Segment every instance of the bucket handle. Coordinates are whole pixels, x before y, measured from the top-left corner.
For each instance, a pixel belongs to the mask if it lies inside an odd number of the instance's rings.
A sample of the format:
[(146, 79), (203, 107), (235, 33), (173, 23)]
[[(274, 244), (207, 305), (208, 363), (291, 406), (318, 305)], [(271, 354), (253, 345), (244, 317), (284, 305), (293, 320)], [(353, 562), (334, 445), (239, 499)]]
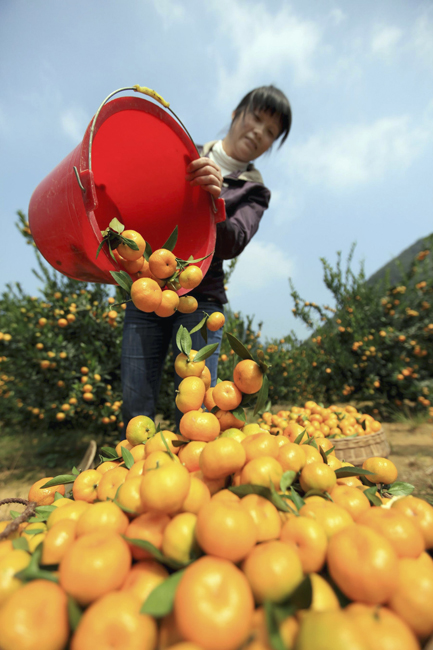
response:
[[(138, 92), (149, 96), (157, 101), (172, 114), (182, 127), (188, 136), (196, 151), (198, 156), (201, 156), (195, 144), (195, 143), (186, 127), (174, 111), (170, 108), (170, 104), (160, 95), (156, 91), (143, 86), (135, 85), (131, 87), (125, 87), (118, 89), (107, 96), (101, 104), (95, 114), (91, 126), (89, 138), (89, 146), (88, 169), (90, 173), (92, 170), (92, 146), (95, 130), (96, 122), (100, 112), (106, 103), (115, 95), (121, 92), (128, 91)], [(74, 165), (74, 170), (79, 186), (84, 193), (86, 190), (80, 178), (77, 168)], [(214, 197), (210, 194), (213, 212), (218, 214), (218, 209), (216, 205)]]

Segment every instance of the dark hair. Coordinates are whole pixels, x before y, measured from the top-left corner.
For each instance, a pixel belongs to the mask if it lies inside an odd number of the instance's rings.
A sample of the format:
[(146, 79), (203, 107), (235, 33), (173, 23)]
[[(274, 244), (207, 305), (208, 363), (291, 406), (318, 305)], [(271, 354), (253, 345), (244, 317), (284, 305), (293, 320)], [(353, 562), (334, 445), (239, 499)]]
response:
[(234, 116), (231, 124), (239, 117), (248, 112), (259, 111), (265, 111), (272, 115), (276, 114), (280, 118), (281, 126), (280, 132), (277, 139), (282, 137), (279, 147), (283, 144), (288, 137), (292, 121), (292, 113), (290, 103), (284, 93), (273, 85), (258, 87), (249, 92), (241, 101), (234, 111)]

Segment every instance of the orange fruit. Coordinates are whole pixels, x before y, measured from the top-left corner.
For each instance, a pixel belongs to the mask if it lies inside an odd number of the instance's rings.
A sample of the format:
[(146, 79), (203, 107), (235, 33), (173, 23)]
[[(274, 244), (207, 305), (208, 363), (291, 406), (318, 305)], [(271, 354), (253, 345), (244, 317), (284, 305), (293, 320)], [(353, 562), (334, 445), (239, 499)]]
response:
[(0, 610), (0, 647), (4, 650), (61, 650), (66, 646), (69, 634), (69, 627), (66, 595), (62, 588), (50, 581), (37, 579), (27, 583), (9, 597)]
[(188, 494), (183, 503), (181, 509), (182, 512), (189, 512), (197, 514), (202, 506), (210, 501), (211, 497), (209, 489), (205, 483), (193, 475), (191, 478), (190, 488)]
[(424, 639), (433, 634), (433, 568), (420, 560), (411, 558), (403, 558), (398, 561), (397, 580), (397, 585), (389, 600), (388, 606), (408, 625), (418, 638)]
[[(320, 575), (316, 573), (310, 573), (310, 577), (312, 588), (312, 602), (310, 607), (307, 611), (325, 611), (340, 610), (340, 604), (338, 598), (330, 584)], [(303, 615), (302, 610), (299, 614)]]
[(349, 526), (333, 535), (328, 544), (327, 561), (328, 570), (335, 583), (348, 598), (369, 604), (376, 605), (385, 603), (389, 601), (397, 587), (398, 559), (393, 547), (387, 539), (369, 527), (358, 524)]
[(163, 437), (172, 453), (177, 455), (179, 451), (179, 447), (173, 447), (173, 441), (177, 441), (179, 439), (177, 435), (173, 432), (168, 430), (162, 430), (154, 435), (146, 441), (144, 446), (145, 452), (146, 457), (155, 451), (167, 451), (167, 447), (164, 443)]
[(319, 463), (323, 463), (323, 459), (319, 451), (314, 447), (312, 445), (302, 444), (302, 448), (304, 452), (306, 460), (305, 461), (305, 465), (315, 462)]
[(235, 367), (233, 373), (233, 381), (242, 393), (249, 394), (253, 394), (260, 390), (263, 382), (263, 374), (258, 364), (254, 361), (249, 359), (246, 359), (239, 362)]
[(312, 462), (305, 465), (301, 471), (299, 479), (301, 487), (305, 492), (314, 489), (324, 492), (330, 492), (336, 483), (337, 478), (334, 471), (326, 464), (322, 462)]
[(154, 588), (163, 582), (169, 575), (167, 569), (161, 564), (154, 559), (140, 561), (134, 564), (131, 568), (121, 588), (122, 591), (127, 591), (132, 592), (139, 598), (141, 603), (144, 603)]
[(254, 606), (253, 596), (245, 575), (229, 561), (216, 557), (205, 556), (193, 563), (185, 570), (176, 591), (174, 603), (174, 613), (177, 626), (185, 639), (203, 646), (207, 650), (235, 650), (246, 641), (250, 631)]
[(152, 253), (149, 258), (149, 265), (151, 273), (155, 275), (159, 279), (166, 279), (170, 277), (175, 273), (177, 264), (175, 255), (170, 251), (166, 249), (158, 249)]
[(160, 317), (168, 317), (173, 315), (176, 311), (178, 307), (179, 303), (179, 297), (177, 293), (171, 290), (167, 289), (162, 292), (161, 302), (159, 306), (154, 310), (156, 315)]
[(226, 487), (227, 480), (225, 477), (221, 478), (212, 479), (204, 476), (201, 470), (198, 470), (191, 474), (191, 478), (194, 477), (202, 481), (208, 488), (211, 495), (212, 496), (217, 492), (221, 490)]
[(328, 611), (310, 611), (305, 613), (301, 618), (299, 632), (296, 639), (295, 650), (370, 650), (370, 647), (365, 642), (355, 621), (343, 610), (332, 610)]
[(244, 432), (237, 428), (231, 428), (224, 430), (226, 431), (221, 432), (220, 437), (223, 438), (232, 438), (236, 440), (241, 443), (246, 437), (246, 434), (242, 433)]
[(131, 553), (125, 540), (118, 533), (94, 532), (82, 536), (75, 540), (66, 552), (59, 565), (59, 574), (60, 584), (65, 591), (72, 596), (82, 605), (87, 605), (107, 593), (121, 587), (131, 566)]
[(189, 512), (183, 512), (174, 516), (164, 529), (162, 543), (162, 551), (166, 557), (182, 564), (188, 564), (199, 551), (198, 545), (196, 540), (195, 531), (197, 515)]
[(130, 451), (131, 454), (135, 463), (145, 458), (146, 453), (144, 444), (140, 443), (139, 444), (132, 447)]
[(343, 508), (338, 505), (320, 497), (312, 497), (307, 499), (305, 505), (300, 509), (299, 514), (304, 517), (308, 517), (317, 521), (322, 525), (329, 540), (333, 535), (347, 527), (354, 524), (353, 520), (349, 513)]
[(370, 502), (360, 489), (345, 485), (340, 485), (336, 484), (330, 493), (333, 502), (347, 510), (355, 522), (365, 512), (370, 510)]
[(150, 313), (158, 309), (162, 301), (162, 292), (160, 287), (154, 279), (145, 277), (141, 277), (134, 281), (131, 287), (131, 298), (136, 308), (147, 313)]
[(119, 261), (124, 269), (130, 274), (133, 275), (138, 273), (142, 270), (145, 265), (145, 258), (142, 256), (134, 260), (124, 260), (119, 255)]
[(388, 608), (384, 607), (375, 607), (359, 603), (351, 603), (346, 607), (345, 612), (350, 615), (357, 625), (362, 636), (367, 642), (370, 650), (420, 650), (420, 645), (414, 634), (405, 622)]
[(236, 563), (243, 559), (255, 544), (257, 540), (257, 527), (250, 513), (238, 502), (225, 500), (224, 501), (212, 500), (201, 508), (197, 515), (196, 536), (199, 545), (205, 553), (229, 560)]
[(240, 475), (240, 483), (243, 484), (251, 483), (257, 485), (268, 487), (273, 484), (276, 489), (279, 489), (281, 479), (283, 474), (283, 470), (279, 462), (274, 458), (270, 456), (260, 456), (262, 457), (255, 458), (245, 464)]
[(199, 458), (199, 464), (204, 476), (211, 479), (215, 479), (228, 476), (241, 469), (245, 463), (246, 455), (241, 443), (232, 438), (224, 437), (226, 438), (218, 438), (209, 442), (203, 450)]
[(205, 407), (208, 411), (212, 411), (212, 410), (216, 405), (214, 400), (213, 399), (213, 387), (209, 387), (206, 391), (204, 400), (203, 401)]
[(261, 604), (266, 600), (273, 602), (280, 602), (290, 595), (302, 580), (303, 576), (302, 565), (296, 550), (292, 547), (278, 540), (271, 540), (254, 546), (242, 563), (242, 569), (246, 576), (250, 585), (256, 602)]
[[(163, 532), (170, 519), (168, 515), (151, 512), (146, 512), (132, 520), (125, 533), (125, 537), (129, 539), (137, 539), (147, 541), (153, 544), (159, 550), (161, 550), (162, 542)], [(152, 557), (148, 551), (137, 546), (128, 541), (134, 559), (137, 560), (151, 559)]]
[(203, 274), (201, 270), (198, 266), (192, 264), (189, 265), (180, 273), (178, 278), (180, 286), (185, 289), (191, 290), (197, 287), (201, 282), (203, 278)]
[(304, 467), (306, 460), (305, 452), (303, 447), (297, 444), (290, 442), (280, 448), (279, 447), (277, 458), (282, 467), (284, 472), (291, 471), (299, 472)]
[[(145, 442), (155, 434), (156, 428), (153, 420), (147, 416), (141, 415), (131, 418), (127, 425), (125, 434), (126, 440), (131, 446), (130, 448), (140, 443)], [(116, 451), (121, 458), (121, 450), (116, 447)]]
[(210, 388), (211, 384), (211, 374), (209, 368), (205, 365), (202, 372), (200, 376), (205, 385), (205, 389), (206, 391)]
[(207, 320), (206, 324), (207, 328), (211, 331), (216, 331), (220, 329), (224, 326), (225, 321), (225, 317), (223, 313), (219, 312), (213, 312)]
[(145, 512), (145, 508), (141, 496), (141, 492), (140, 492), (142, 480), (142, 476), (137, 476), (135, 477), (129, 478), (122, 484), (120, 486), (118, 490), (116, 500), (120, 507), (125, 510), (131, 516), (135, 516)]
[(43, 542), (41, 563), (44, 565), (52, 565), (59, 564), (65, 553), (76, 538), (76, 528), (77, 522), (73, 520), (64, 520), (55, 524), (47, 533)]
[(155, 451), (146, 456), (144, 463), (144, 470), (142, 473), (143, 476), (146, 475), (147, 471), (151, 469), (155, 469), (162, 466), (167, 465), (171, 465), (174, 463), (180, 463), (180, 462), (177, 456), (171, 457), (169, 453), (165, 451)]
[(3, 555), (0, 559), (0, 609), (10, 596), (22, 586), (22, 581), (15, 577), (16, 573), (26, 568), (30, 562), (30, 555), (26, 551), (19, 549), (13, 549)]
[(92, 506), (88, 502), (80, 501), (72, 501), (68, 503), (63, 507), (57, 507), (56, 510), (52, 511), (48, 518), (47, 523), (47, 527), (49, 531), (55, 524), (61, 521), (68, 520), (77, 521), (78, 519), (85, 510)]
[(145, 510), (164, 514), (174, 514), (179, 510), (188, 494), (190, 486), (190, 475), (187, 469), (179, 463), (172, 462), (147, 472), (143, 477), (140, 488), (140, 493)]
[(230, 411), (227, 411), (219, 409), (215, 415), (219, 422), (221, 432), (229, 428), (240, 428), (244, 425), (244, 421), (238, 418)]
[(138, 246), (138, 250), (134, 250), (126, 244), (122, 243), (115, 249), (121, 257), (125, 260), (133, 261), (138, 259), (143, 256), (144, 250), (145, 252), (146, 243), (142, 236), (134, 230), (125, 230), (121, 233), (123, 237), (133, 240)]
[(35, 502), (38, 506), (47, 505), (51, 505), (54, 501), (55, 492), (59, 492), (63, 496), (65, 493), (65, 486), (63, 485), (55, 486), (47, 488), (43, 488), (41, 487), (54, 477), (45, 477), (35, 482), (30, 488), (28, 496), (28, 500)]
[[(241, 506), (249, 512), (255, 522), (257, 530), (257, 542), (267, 541), (278, 538), (280, 534), (282, 525), (281, 519), (278, 511), (274, 505), (267, 499), (257, 494), (248, 494), (240, 500)], [(228, 494), (234, 494), (230, 492)]]
[(199, 377), (202, 373), (205, 366), (205, 361), (194, 362), (194, 359), (197, 354), (197, 350), (191, 350), (191, 351), (188, 357), (182, 352), (178, 354), (176, 358), (174, 363), (175, 371), (180, 378), (185, 378), (189, 376), (194, 376)]
[(240, 405), (243, 396), (241, 392), (233, 382), (229, 381), (221, 381), (213, 388), (212, 397), (216, 405), (219, 409), (228, 411), (236, 409)]
[(107, 499), (114, 500), (119, 486), (125, 481), (129, 471), (124, 467), (118, 467), (108, 471), (103, 475), (99, 482), (97, 490), (98, 498), (101, 501), (106, 501)]
[(248, 462), (256, 458), (264, 456), (270, 456), (276, 459), (279, 454), (279, 445), (276, 437), (267, 432), (263, 432), (261, 433), (254, 433), (245, 437), (241, 444), (246, 453), (246, 461)]
[(80, 500), (92, 503), (98, 498), (97, 492), (98, 484), (102, 477), (101, 473), (94, 469), (88, 469), (90, 470), (85, 470), (78, 475), (75, 480), (72, 487), (73, 496), (75, 500)]
[(326, 533), (323, 527), (318, 521), (302, 516), (298, 517), (292, 516), (283, 524), (280, 535), (280, 540), (285, 543), (294, 546), (296, 549), (302, 565), (304, 573), (318, 572), (322, 569), (325, 563), (328, 541)]
[(157, 638), (157, 628), (155, 620), (147, 615), (140, 614), (141, 601), (133, 592), (121, 591), (106, 594), (93, 604), (84, 612), (77, 629), (72, 638), (71, 645), (71, 650), (95, 650), (95, 648), (111, 648), (119, 650), (155, 650)]
[(134, 462), (126, 477), (125, 481), (127, 481), (133, 478), (135, 478), (143, 475), (145, 471), (144, 465), (145, 463), (145, 459)]
[(413, 522), (419, 528), (423, 535), (426, 549), (430, 549), (433, 548), (433, 506), (424, 500), (411, 495), (399, 499), (393, 502), (391, 507), (411, 518)]
[(368, 526), (375, 530), (386, 538), (392, 545), (398, 557), (405, 557), (418, 558), (425, 549), (424, 539), (421, 532), (412, 521), (410, 518), (394, 509), (387, 509), (380, 507), (373, 507), (361, 514), (358, 518), (358, 523)]
[(390, 484), (397, 480), (398, 473), (397, 469), (393, 462), (385, 458), (377, 457), (373, 457), (366, 459), (362, 465), (362, 468), (373, 472), (373, 475), (368, 475), (367, 479), (373, 483), (379, 483)]
[(220, 424), (217, 418), (214, 414), (207, 412), (202, 412), (198, 410), (191, 410), (184, 414), (180, 420), (179, 427), (181, 434), (186, 438), (190, 440), (201, 441), (208, 442), (217, 438), (220, 432)]
[(177, 408), (183, 413), (193, 410), (199, 410), (202, 406), (205, 396), (206, 390), (205, 385), (201, 378), (197, 376), (190, 376), (184, 378), (179, 385), (175, 401)]
[(102, 532), (124, 534), (129, 523), (128, 519), (124, 512), (116, 505), (110, 501), (96, 503), (90, 508), (84, 511), (78, 519), (76, 523), (76, 535), (77, 537), (97, 531)]
[(192, 296), (187, 295), (180, 297), (178, 307), (178, 312), (186, 314), (192, 313), (196, 311), (198, 307), (198, 303), (196, 298)]
[(200, 470), (199, 458), (204, 448), (208, 443), (204, 441), (198, 440), (194, 440), (179, 448), (178, 458), (183, 465), (187, 468), (190, 473)]
[(119, 465), (120, 461), (106, 461), (102, 463), (95, 469), (102, 474), (103, 474), (109, 470), (115, 468)]

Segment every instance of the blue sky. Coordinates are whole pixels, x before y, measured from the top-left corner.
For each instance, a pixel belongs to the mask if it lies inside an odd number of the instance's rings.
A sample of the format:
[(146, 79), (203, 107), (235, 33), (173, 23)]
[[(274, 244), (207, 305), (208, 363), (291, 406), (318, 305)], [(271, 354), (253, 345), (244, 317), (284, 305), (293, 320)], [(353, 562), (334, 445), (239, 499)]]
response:
[(272, 192), (271, 204), (254, 239), (240, 257), (228, 293), (232, 308), (263, 322), (263, 335), (280, 338), (293, 329), (302, 337), (306, 330), (293, 318), (288, 276), (305, 299), (326, 304), (331, 298), (323, 283), (320, 256), (333, 263), (339, 250), (345, 259), (353, 242), (357, 242), (354, 269), (363, 259), (368, 276), (417, 239), (432, 233), (433, 53), (433, 4), (428, 0), (353, 0), (346, 2), (327, 0), (268, 1), (246, 0), (42, 0), (2, 0), (0, 6), (0, 219), (3, 243), (0, 258), (0, 290), (9, 282), (19, 281), (27, 292), (36, 295), (39, 283), (30, 270), (35, 267), (34, 255), (14, 226), (16, 210), (26, 211), (34, 188), (80, 141), (99, 104), (113, 89), (138, 83), (155, 89), (170, 102), (198, 144), (225, 135), (232, 111), (244, 94), (258, 85), (274, 83), (288, 95), (293, 107), (293, 127), (286, 144), (256, 162)]

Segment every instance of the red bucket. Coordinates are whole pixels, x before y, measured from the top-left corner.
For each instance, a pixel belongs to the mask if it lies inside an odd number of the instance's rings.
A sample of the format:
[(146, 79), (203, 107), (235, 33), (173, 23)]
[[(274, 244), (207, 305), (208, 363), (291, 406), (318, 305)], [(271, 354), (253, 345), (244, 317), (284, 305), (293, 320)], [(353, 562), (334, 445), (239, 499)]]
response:
[(199, 156), (195, 146), (185, 129), (162, 107), (140, 97), (127, 96), (103, 103), (86, 130), (83, 140), (36, 188), (31, 198), (29, 208), (29, 224), (36, 246), (44, 257), (55, 269), (71, 278), (82, 281), (115, 284), (110, 272), (121, 270), (104, 246), (96, 259), (97, 249), (102, 240), (101, 231), (105, 230), (113, 218), (117, 218), (126, 228), (138, 231), (154, 250), (161, 247), (178, 225), (178, 239), (173, 253), (180, 259), (208, 257), (198, 264), (205, 275), (209, 267), (215, 247), (216, 223), (225, 219), (224, 200), (215, 200), (199, 187), (192, 187), (185, 179), (187, 165)]

